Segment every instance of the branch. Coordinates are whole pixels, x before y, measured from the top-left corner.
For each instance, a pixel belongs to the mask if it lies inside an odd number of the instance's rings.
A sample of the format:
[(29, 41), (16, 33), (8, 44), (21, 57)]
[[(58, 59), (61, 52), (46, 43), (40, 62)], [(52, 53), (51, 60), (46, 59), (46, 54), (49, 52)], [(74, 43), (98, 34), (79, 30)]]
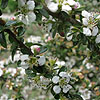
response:
[[(49, 10), (46, 5), (43, 5), (45, 10), (50, 14), (48, 15), (50, 15), (63, 21), (65, 21), (64, 18), (65, 20), (64, 16), (62, 16), (61, 12), (57, 13), (54, 13)], [(66, 12), (67, 17), (66, 15), (66, 21), (70, 22), (72, 25), (83, 25), (79, 22), (74, 18), (71, 17), (73, 16), (69, 16)]]
[(29, 48), (24, 44), (22, 43), (24, 42), (19, 41), (16, 37), (16, 35), (9, 29), (5, 29), (4, 32), (7, 32), (18, 44), (20, 48), (25, 48), (25, 51), (26, 49), (29, 53), (29, 55), (33, 55), (33, 54), (30, 48)]

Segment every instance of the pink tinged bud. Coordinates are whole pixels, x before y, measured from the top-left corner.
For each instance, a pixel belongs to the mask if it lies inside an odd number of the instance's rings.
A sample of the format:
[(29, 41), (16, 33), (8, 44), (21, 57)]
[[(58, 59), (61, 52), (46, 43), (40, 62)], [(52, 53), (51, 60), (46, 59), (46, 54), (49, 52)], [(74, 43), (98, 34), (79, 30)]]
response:
[(78, 6), (76, 5), (74, 7), (76, 10)]
[(50, 36), (49, 35), (48, 39), (45, 40), (45, 42), (49, 42), (48, 41), (52, 40)]
[(15, 17), (11, 17), (11, 20), (15, 20), (16, 18)]
[(39, 52), (40, 52), (40, 48), (36, 48), (36, 51)]
[(48, 38), (48, 41), (52, 40), (51, 39), (50, 35)]

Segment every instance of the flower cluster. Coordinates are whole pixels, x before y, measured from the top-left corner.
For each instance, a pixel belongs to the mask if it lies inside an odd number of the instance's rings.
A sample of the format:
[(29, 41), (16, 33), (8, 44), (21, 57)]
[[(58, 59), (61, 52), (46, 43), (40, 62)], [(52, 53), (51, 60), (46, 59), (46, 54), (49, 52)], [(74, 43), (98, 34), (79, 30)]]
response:
[(94, 13), (90, 13), (84, 10), (83, 12), (82, 10), (82, 16), (85, 18), (82, 19), (84, 27), (83, 28), (83, 34), (85, 34), (87, 36), (97, 36), (95, 42), (98, 43), (100, 42), (99, 39), (100, 39), (100, 35), (98, 34), (99, 32), (98, 25), (97, 27), (98, 21), (100, 18), (99, 19), (99, 14)]
[[(35, 4), (34, 0), (31, 0), (26, 2), (26, 0), (18, 0), (18, 5), (21, 10), (22, 15), (21, 13), (19, 16), (19, 18), (24, 24), (28, 24), (34, 22), (36, 20), (36, 16), (34, 12)], [(26, 12), (23, 12), (23, 10), (26, 10)]]
[(79, 2), (75, 2), (74, 0), (62, 0), (64, 1), (55, 0), (55, 2), (52, 1), (54, 0), (45, 0), (46, 3), (49, 10), (53, 12), (57, 12), (59, 8), (60, 5), (61, 7), (61, 11), (65, 11), (67, 14), (70, 10), (71, 12), (73, 7), (75, 9), (80, 7), (80, 6)]
[(67, 93), (72, 87), (69, 83), (71, 78), (70, 74), (66, 72), (61, 72), (60, 71), (59, 76), (53, 76), (52, 81), (55, 85), (53, 87), (53, 91), (57, 94), (59, 94), (61, 91), (62, 89), (63, 93)]

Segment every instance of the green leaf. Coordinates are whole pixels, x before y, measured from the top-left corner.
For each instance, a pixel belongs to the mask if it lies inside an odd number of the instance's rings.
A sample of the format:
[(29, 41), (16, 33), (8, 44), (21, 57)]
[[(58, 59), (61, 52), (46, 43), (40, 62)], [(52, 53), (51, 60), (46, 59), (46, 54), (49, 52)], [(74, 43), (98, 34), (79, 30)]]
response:
[(0, 17), (2, 15), (2, 11), (0, 9)]
[(43, 46), (41, 44), (37, 43), (28, 42), (24, 44), (29, 47), (30, 47), (34, 45)]
[(48, 12), (44, 9), (40, 9), (39, 11), (44, 17), (49, 18), (49, 16)]
[(78, 12), (80, 12), (84, 10), (85, 8), (85, 6), (81, 6), (81, 7), (76, 9), (75, 11)]
[(67, 71), (67, 67), (63, 66), (64, 67), (61, 67), (58, 73), (62, 72), (62, 71), (66, 72)]
[(56, 28), (53, 32), (52, 37), (54, 38), (56, 34)]
[(43, 9), (43, 5), (39, 5), (34, 8), (36, 9)]
[(52, 74), (51, 73), (47, 73), (43, 76), (47, 78), (52, 78)]
[(9, 34), (9, 41), (12, 43), (15, 41)]
[(0, 24), (0, 32), (3, 31), (4, 27), (5, 26), (1, 26)]
[(41, 22), (42, 18), (42, 15), (40, 13), (36, 13), (36, 17), (37, 15), (36, 20), (37, 22)]
[(21, 47), (21, 52), (24, 54), (29, 54), (27, 50), (28, 49), (22, 48)]
[(0, 44), (5, 48), (7, 48), (7, 44), (6, 39), (4, 33), (5, 32), (0, 32)]
[(25, 71), (29, 78), (32, 78), (36, 76), (36, 73), (31, 70), (26, 69)]
[(15, 56), (18, 46), (19, 45), (15, 42), (13, 42), (11, 47), (12, 57), (12, 61), (14, 58), (14, 54)]
[(41, 48), (40, 46), (40, 54), (46, 52), (47, 50), (47, 48), (42, 46)]
[(2, 0), (1, 3), (1, 8), (3, 9), (7, 7), (8, 3), (9, 0)]
[(17, 48), (17, 46), (14, 50), (13, 48), (12, 55), (12, 61), (14, 58), (15, 53), (16, 55)]
[(13, 21), (12, 20), (8, 21), (5, 25), (5, 26), (9, 26), (13, 25), (17, 23), (17, 21)]
[(21, 27), (18, 27), (18, 36), (22, 36), (25, 32), (25, 27), (24, 29), (21, 25)]
[(57, 94), (53, 97), (57, 100), (61, 99), (60, 98), (60, 96), (61, 95)]
[(72, 100), (83, 100), (83, 99), (79, 94), (76, 94), (72, 95)]

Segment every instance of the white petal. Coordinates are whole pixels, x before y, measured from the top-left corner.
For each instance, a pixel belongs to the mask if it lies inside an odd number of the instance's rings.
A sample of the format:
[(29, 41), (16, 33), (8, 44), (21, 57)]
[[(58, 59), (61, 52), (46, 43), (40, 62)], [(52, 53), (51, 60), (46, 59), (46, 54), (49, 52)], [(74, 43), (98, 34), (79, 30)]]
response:
[(67, 0), (67, 3), (72, 6), (73, 5), (75, 5), (75, 1), (73, 0)]
[(29, 60), (29, 55), (22, 55), (21, 57), (21, 61)]
[(91, 14), (89, 13), (85, 10), (82, 11), (82, 16), (86, 18), (89, 18)]
[(28, 1), (27, 4), (28, 10), (34, 10), (35, 6), (35, 2), (33, 1)]
[(83, 25), (87, 26), (88, 24), (88, 19), (86, 18), (84, 18), (82, 19)]
[(68, 5), (62, 5), (62, 11), (68, 12), (66, 11), (71, 11), (73, 9)]
[(88, 28), (83, 28), (83, 34), (85, 34), (87, 36), (91, 36), (92, 34), (90, 29)]
[(27, 69), (29, 66), (26, 62), (22, 61), (20, 65), (22, 66), (20, 67), (24, 67), (22, 68)]
[(36, 16), (34, 12), (29, 12), (28, 15), (28, 19), (30, 23), (34, 22), (36, 20)]
[(68, 76), (66, 72), (61, 72), (60, 71), (59, 76), (63, 78)]
[(53, 87), (53, 91), (57, 94), (59, 94), (61, 91), (61, 89), (59, 85), (56, 85)]
[(69, 42), (70, 40), (71, 42), (73, 35), (69, 35), (72, 33), (67, 33), (66, 38)]
[(56, 12), (58, 9), (58, 4), (53, 2), (50, 2), (50, 4), (49, 2), (47, 6), (48, 8), (51, 12)]
[(3, 70), (1, 68), (0, 70), (0, 76), (4, 75), (3, 74)]
[(59, 76), (54, 76), (52, 79), (53, 83), (57, 84), (59, 81)]
[(40, 56), (40, 59), (39, 57), (38, 62), (40, 66), (44, 65), (46, 61), (44, 56)]
[(96, 43), (100, 43), (100, 34), (98, 35), (97, 36), (97, 37), (95, 41)]
[(96, 36), (98, 32), (98, 27), (96, 25), (94, 28), (93, 26), (92, 35), (92, 36)]

